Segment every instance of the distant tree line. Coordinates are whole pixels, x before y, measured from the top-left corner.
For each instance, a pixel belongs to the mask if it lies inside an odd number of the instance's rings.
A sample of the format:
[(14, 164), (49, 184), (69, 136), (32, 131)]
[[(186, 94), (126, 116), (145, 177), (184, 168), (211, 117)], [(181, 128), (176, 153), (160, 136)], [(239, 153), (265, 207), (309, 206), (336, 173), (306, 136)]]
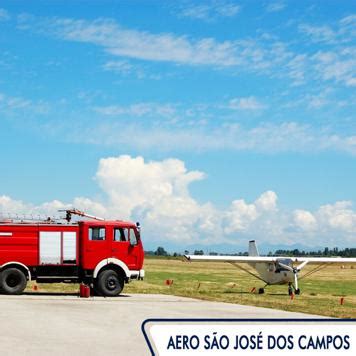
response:
[[(268, 254), (268, 256), (317, 256), (330, 257), (334, 256), (347, 257), (356, 257), (356, 248), (352, 248), (338, 249), (337, 247), (330, 249), (326, 246), (324, 250), (312, 251), (307, 251), (296, 249), (289, 250), (281, 249), (275, 251), (274, 254), (271, 250)], [(145, 255), (150, 256), (170, 256), (175, 257), (182, 256), (182, 253), (176, 252), (171, 254), (166, 251), (161, 245), (154, 251), (145, 251)], [(197, 255), (204, 255), (204, 250), (195, 250), (190, 253), (190, 250), (185, 250), (184, 253), (186, 255), (190, 254)], [(238, 252), (240, 253), (229, 254), (227, 255), (236, 256), (248, 256), (248, 252)], [(208, 252), (207, 255), (213, 256), (222, 255), (216, 252)]]
[[(356, 257), (356, 248), (351, 248), (339, 249), (336, 247), (332, 249), (325, 247), (326, 248), (322, 251), (323, 250), (313, 251), (306, 251), (297, 249), (289, 250), (276, 250), (274, 254), (274, 255), (297, 256), (325, 256), (330, 257), (334, 256), (347, 257)], [(271, 251), (268, 255), (272, 255)]]

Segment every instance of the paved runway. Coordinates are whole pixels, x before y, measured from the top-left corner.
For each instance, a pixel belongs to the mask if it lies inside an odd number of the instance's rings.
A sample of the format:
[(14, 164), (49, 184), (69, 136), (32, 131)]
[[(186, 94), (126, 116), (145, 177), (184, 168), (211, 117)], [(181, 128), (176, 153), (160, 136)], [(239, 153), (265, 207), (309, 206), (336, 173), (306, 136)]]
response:
[(123, 295), (117, 298), (105, 298), (97, 297), (86, 299), (81, 299), (75, 296), (56, 296), (43, 294), (39, 295), (5, 296), (0, 294), (0, 355), (140, 355), (149, 354), (144, 338), (141, 332), (141, 325), (144, 320), (150, 318), (305, 318), (313, 316), (307, 314), (286, 312), (270, 309), (216, 302), (210, 302), (180, 297), (164, 295)]

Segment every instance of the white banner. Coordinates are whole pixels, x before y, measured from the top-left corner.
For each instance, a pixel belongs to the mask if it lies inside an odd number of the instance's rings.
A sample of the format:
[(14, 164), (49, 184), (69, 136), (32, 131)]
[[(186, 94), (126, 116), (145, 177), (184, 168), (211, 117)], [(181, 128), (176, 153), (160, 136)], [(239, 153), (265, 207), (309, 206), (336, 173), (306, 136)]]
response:
[(356, 322), (341, 322), (333, 320), (323, 321), (287, 321), (283, 320), (275, 321), (215, 321), (165, 321), (156, 320), (143, 323), (144, 332), (153, 355), (234, 355), (238, 354), (247, 355), (290, 355), (338, 355), (356, 355)]

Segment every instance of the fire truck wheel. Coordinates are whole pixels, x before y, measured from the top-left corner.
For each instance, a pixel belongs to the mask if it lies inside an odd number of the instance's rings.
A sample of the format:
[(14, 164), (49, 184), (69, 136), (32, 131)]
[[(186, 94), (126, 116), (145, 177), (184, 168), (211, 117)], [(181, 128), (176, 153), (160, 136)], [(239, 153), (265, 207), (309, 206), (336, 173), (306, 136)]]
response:
[(105, 270), (99, 274), (99, 275), (97, 279), (97, 288), (102, 295), (107, 296), (116, 296), (120, 294), (123, 289), (124, 285), (124, 280), (116, 271), (109, 269), (110, 270)]
[(27, 279), (24, 273), (20, 270), (16, 268), (8, 268), (1, 272), (0, 276), (0, 285), (3, 293), (8, 294), (21, 294), (24, 290), (26, 287), (27, 283)]

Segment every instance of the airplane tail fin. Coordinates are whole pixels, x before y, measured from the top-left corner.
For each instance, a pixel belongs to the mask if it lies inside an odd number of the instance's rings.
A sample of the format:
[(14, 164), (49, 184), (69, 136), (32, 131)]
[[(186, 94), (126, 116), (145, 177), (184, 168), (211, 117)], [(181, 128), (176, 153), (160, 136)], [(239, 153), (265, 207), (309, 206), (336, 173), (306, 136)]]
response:
[(251, 240), (250, 242), (249, 240), (249, 252), (248, 250), (249, 256), (259, 256), (259, 254), (255, 240)]

